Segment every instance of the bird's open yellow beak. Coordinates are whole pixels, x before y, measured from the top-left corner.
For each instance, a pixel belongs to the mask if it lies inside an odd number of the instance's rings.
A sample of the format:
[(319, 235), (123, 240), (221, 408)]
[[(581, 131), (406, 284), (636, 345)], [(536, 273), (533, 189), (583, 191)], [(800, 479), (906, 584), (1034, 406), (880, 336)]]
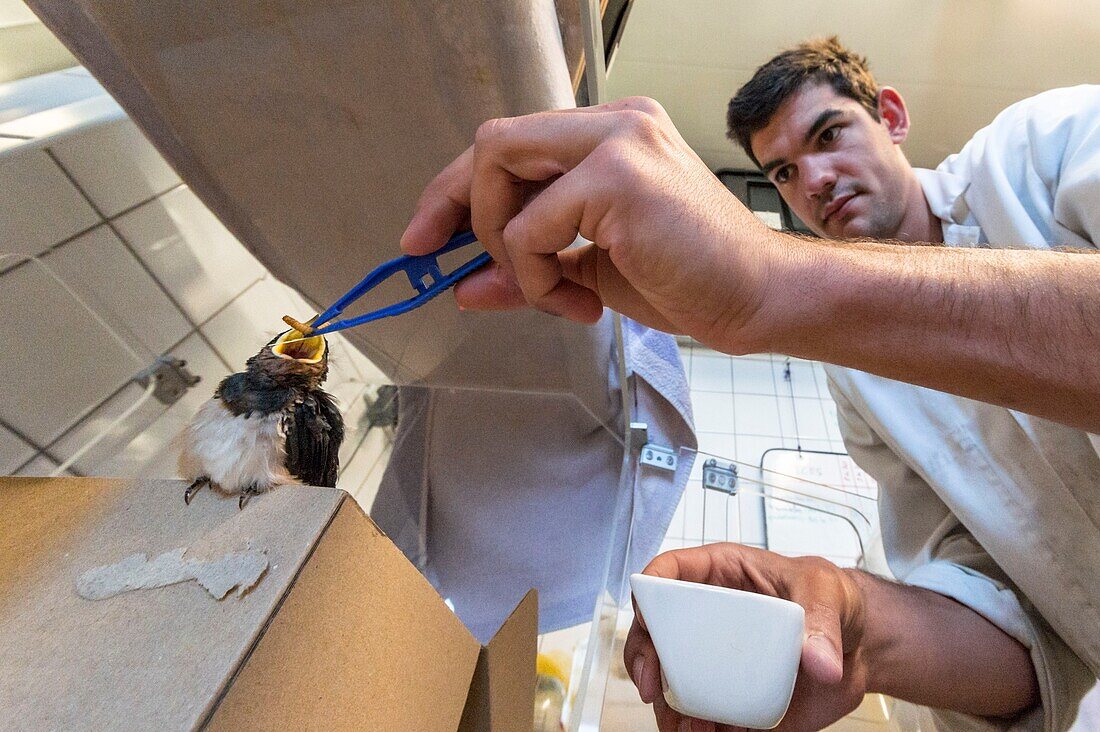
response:
[(302, 332), (292, 329), (281, 336), (272, 347), (272, 352), (281, 357), (309, 364), (320, 362), (325, 356), (327, 347), (325, 339), (321, 336), (306, 337)]

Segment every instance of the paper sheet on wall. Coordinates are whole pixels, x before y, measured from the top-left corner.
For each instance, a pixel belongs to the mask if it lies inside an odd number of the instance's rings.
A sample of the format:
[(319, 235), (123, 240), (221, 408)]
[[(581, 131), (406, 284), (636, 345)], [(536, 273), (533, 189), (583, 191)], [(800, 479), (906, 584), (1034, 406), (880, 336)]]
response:
[(776, 449), (765, 453), (760, 464), (768, 483), (765, 511), (768, 549), (792, 556), (813, 555), (823, 556), (841, 566), (857, 566), (866, 556), (881, 554), (877, 507), (878, 485), (845, 454)]

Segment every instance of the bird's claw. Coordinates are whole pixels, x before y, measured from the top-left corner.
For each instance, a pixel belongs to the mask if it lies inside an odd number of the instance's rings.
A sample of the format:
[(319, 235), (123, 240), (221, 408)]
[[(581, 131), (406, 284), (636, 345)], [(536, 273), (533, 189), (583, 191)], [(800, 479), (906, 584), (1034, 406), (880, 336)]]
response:
[(210, 482), (209, 477), (201, 476), (193, 481), (184, 492), (184, 497), (185, 505), (189, 505), (195, 493), (197, 493), (202, 487)]
[(257, 485), (250, 485), (243, 489), (239, 497), (239, 509), (243, 509), (253, 496), (257, 495), (263, 492)]

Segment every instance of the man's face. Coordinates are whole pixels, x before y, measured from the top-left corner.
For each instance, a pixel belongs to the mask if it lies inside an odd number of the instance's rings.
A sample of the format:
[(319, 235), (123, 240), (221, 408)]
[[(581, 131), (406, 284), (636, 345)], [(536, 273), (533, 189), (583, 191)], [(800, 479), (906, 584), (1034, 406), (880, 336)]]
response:
[(764, 171), (793, 211), (818, 235), (829, 238), (892, 238), (897, 234), (905, 212), (905, 177), (908, 164), (897, 147), (885, 120), (877, 122), (857, 101), (836, 93), (829, 84), (806, 84), (782, 104), (767, 126), (751, 137), (752, 148)]

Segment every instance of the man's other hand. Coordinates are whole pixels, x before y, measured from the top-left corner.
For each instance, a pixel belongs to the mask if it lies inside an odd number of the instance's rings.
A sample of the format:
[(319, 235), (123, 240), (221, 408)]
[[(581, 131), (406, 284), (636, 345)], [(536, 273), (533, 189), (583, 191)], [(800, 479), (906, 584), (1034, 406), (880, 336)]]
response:
[[(732, 588), (764, 594), (796, 602), (804, 608), (806, 632), (798, 677), (790, 707), (778, 729), (786, 732), (821, 729), (856, 708), (867, 690), (867, 671), (861, 659), (860, 644), (863, 633), (865, 607), (860, 588), (847, 573), (826, 560), (813, 557), (790, 558), (766, 551), (727, 542), (659, 554), (643, 572), (649, 575)], [(685, 730), (723, 732), (734, 728), (702, 720), (687, 719), (667, 706), (662, 695), (659, 659), (641, 617), (637, 612), (625, 644), (624, 661), (644, 703), (652, 703), (661, 732)], [(739, 662), (737, 658), (728, 659), (731, 665)]]

